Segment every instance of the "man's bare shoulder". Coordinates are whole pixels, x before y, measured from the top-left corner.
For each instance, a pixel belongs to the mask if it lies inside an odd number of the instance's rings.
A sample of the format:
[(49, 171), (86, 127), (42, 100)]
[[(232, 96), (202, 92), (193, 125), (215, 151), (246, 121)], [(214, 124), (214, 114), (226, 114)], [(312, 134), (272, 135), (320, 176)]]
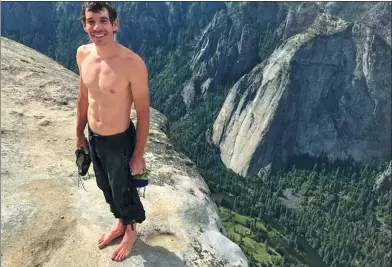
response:
[(77, 49), (77, 53), (80, 54), (86, 54), (91, 52), (93, 45), (91, 42), (90, 44), (86, 44), (80, 45)]
[(136, 53), (130, 49), (121, 45), (121, 63), (126, 71), (126, 75), (131, 83), (137, 81), (141, 79), (145, 79), (143, 78), (148, 75), (147, 72), (147, 68), (145, 63), (141, 56), (140, 56)]
[(127, 47), (121, 46), (122, 50), (123, 59), (125, 60), (125, 64), (129, 65), (127, 66), (130, 67), (140, 67), (144, 65), (145, 64), (143, 59), (136, 53)]
[(129, 70), (128, 72), (130, 80), (137, 80), (147, 75), (147, 68), (145, 63), (142, 57), (138, 55), (138, 54), (127, 48), (126, 48), (122, 51), (124, 51), (123, 57), (123, 61), (126, 66), (126, 69)]
[(91, 53), (92, 49), (92, 44), (86, 44), (79, 46), (77, 49), (77, 58), (78, 64), (81, 64), (84, 59)]

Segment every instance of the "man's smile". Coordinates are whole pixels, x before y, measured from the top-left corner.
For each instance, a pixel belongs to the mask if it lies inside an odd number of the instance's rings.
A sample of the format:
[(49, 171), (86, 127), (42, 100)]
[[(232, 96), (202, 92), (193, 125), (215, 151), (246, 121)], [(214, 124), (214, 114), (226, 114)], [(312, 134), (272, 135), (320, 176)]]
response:
[(99, 38), (98, 39), (103, 37), (107, 34), (99, 33), (101, 34), (93, 34), (91, 35), (95, 38)]

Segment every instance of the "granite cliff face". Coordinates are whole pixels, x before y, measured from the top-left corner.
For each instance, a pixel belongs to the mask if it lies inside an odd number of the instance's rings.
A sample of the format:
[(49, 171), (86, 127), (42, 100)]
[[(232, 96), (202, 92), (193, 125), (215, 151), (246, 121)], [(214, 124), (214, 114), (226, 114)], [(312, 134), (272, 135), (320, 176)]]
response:
[(216, 13), (212, 20), (202, 32), (192, 55), (190, 64), (193, 75), (185, 84), (182, 94), (184, 101), (188, 108), (192, 106), (197, 95), (202, 95), (207, 98), (208, 93), (216, 90), (218, 85), (225, 84), (231, 80), (235, 81), (248, 72), (257, 64), (258, 60), (260, 38), (269, 31), (274, 29), (284, 20), (284, 10), (275, 2), (254, 3), (236, 3), (236, 8), (223, 9)]
[[(155, 110), (151, 110), (151, 129), (146, 157), (147, 163), (152, 170), (151, 182), (142, 201), (146, 208), (147, 220), (137, 228), (139, 236), (130, 258), (121, 263), (111, 262), (110, 255), (116, 246), (111, 246), (103, 250), (96, 248), (100, 233), (110, 228), (114, 221), (101, 193), (96, 185), (92, 169), (90, 169), (91, 178), (84, 181), (87, 192), (77, 186), (77, 174), (74, 159), (74, 131), (76, 115), (76, 101), (79, 79), (76, 75), (45, 56), (20, 44), (2, 37), (1, 42), (2, 57), (1, 62), (1, 122), (2, 176), (1, 199), (2, 261), (5, 266), (159, 266), (165, 267), (184, 266), (248, 266), (246, 258), (240, 248), (224, 236), (225, 232), (217, 212), (217, 208), (210, 197), (208, 188), (189, 159), (173, 150), (165, 132), (166, 118)], [(136, 119), (133, 111), (131, 117)]]
[(350, 23), (322, 12), (305, 32), (295, 34), (284, 42), (267, 60), (258, 65), (249, 73), (243, 76), (232, 88), (213, 126), (213, 142), (220, 147), (222, 161), (236, 172), (245, 175), (249, 172), (258, 172), (274, 163), (278, 166), (292, 156), (306, 154), (316, 157), (325, 152), (330, 159), (344, 159), (350, 156), (356, 161), (365, 162), (372, 160), (388, 160), (390, 156), (391, 82), (391, 49), (385, 40), (374, 34), (370, 28), (360, 22)]

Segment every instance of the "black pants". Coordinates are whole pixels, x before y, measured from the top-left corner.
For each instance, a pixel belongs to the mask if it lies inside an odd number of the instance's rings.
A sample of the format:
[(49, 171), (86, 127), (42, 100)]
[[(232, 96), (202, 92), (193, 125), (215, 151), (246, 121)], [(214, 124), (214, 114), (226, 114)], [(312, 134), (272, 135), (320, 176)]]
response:
[(145, 212), (137, 190), (131, 179), (129, 162), (136, 144), (136, 131), (133, 123), (130, 121), (130, 126), (125, 132), (108, 136), (104, 136), (94, 133), (89, 126), (88, 131), (89, 153), (90, 153), (98, 187), (102, 190), (106, 201), (110, 205), (110, 209), (115, 218), (121, 218), (124, 225), (135, 222), (142, 223), (145, 219)]

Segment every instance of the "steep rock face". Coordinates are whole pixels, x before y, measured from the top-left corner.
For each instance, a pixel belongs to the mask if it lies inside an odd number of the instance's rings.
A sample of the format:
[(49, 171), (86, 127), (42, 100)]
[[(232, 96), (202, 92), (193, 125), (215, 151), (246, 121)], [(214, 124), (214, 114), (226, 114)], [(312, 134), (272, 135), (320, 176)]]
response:
[[(147, 220), (138, 226), (138, 236), (131, 257), (121, 263), (113, 262), (109, 257), (116, 246), (111, 246), (103, 250), (96, 248), (100, 233), (111, 228), (114, 220), (100, 190), (97, 188), (92, 169), (89, 177), (84, 180), (86, 191), (78, 187), (76, 167), (74, 161), (74, 134), (76, 114), (76, 99), (79, 81), (77, 75), (37, 52), (13, 41), (2, 37), (1, 44), (2, 55), (1, 62), (1, 122), (2, 176), (1, 199), (2, 261), (5, 266), (168, 266), (248, 266), (245, 256), (239, 247), (224, 236), (225, 232), (207, 187), (189, 159), (173, 150), (165, 133), (166, 117), (151, 108), (151, 126), (146, 161), (152, 172), (149, 186), (141, 199), (146, 209)], [(134, 110), (131, 115), (136, 123)]]
[(312, 2), (304, 2), (299, 5), (297, 9), (290, 9), (288, 13), (285, 22), (281, 25), (284, 26), (284, 32), (282, 36), (285, 40), (286, 39), (294, 35), (304, 31), (313, 24), (314, 21), (321, 10), (317, 4)]
[(390, 65), (391, 50), (385, 41), (373, 35), (370, 29), (359, 23), (351, 24), (322, 13), (307, 31), (293, 36), (274, 52), (267, 61), (257, 66), (234, 85), (227, 98), (213, 127), (213, 142), (220, 147), (222, 159), (228, 167), (245, 176), (249, 172), (257, 172), (274, 164), (278, 166), (292, 156), (306, 154), (318, 157), (323, 151), (332, 159), (352, 157), (358, 161), (365, 162), (372, 159), (384, 160), (390, 158), (390, 112), (391, 70), (385, 66)]
[(236, 80), (249, 71), (259, 62), (259, 45), (260, 39), (267, 30), (273, 30), (277, 28), (283, 20), (285, 15), (284, 10), (276, 3), (270, 2), (260, 3), (252, 2), (240, 3), (233, 4), (229, 9), (223, 9), (216, 13), (212, 20), (203, 31), (197, 44), (190, 64), (194, 76), (185, 83), (182, 95), (185, 103), (190, 108), (196, 95), (202, 94), (206, 97), (206, 90), (200, 87), (208, 80), (214, 81), (214, 86), (209, 86), (210, 90), (215, 90), (217, 86), (232, 81)]

